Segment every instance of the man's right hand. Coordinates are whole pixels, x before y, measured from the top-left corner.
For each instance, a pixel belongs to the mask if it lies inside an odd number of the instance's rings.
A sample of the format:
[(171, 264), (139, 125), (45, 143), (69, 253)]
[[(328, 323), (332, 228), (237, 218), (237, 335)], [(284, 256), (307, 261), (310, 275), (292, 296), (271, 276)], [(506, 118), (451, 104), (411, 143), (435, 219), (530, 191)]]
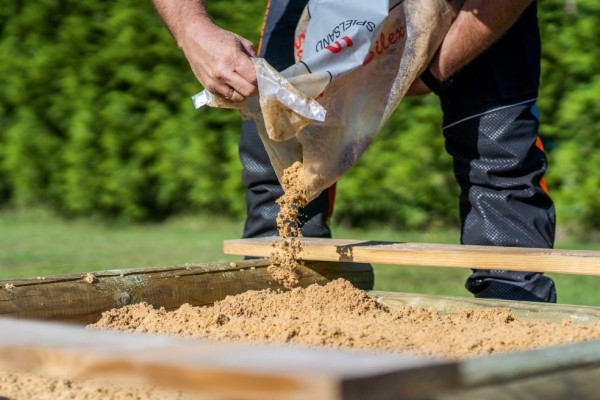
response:
[(238, 102), (257, 94), (257, 87), (256, 74), (251, 58), (256, 56), (251, 42), (232, 32), (227, 31), (213, 24), (208, 15), (204, 0), (195, 1), (173, 0), (152, 0), (157, 11), (183, 51), (196, 77), (203, 86), (211, 92), (222, 96), (230, 100)]
[(250, 57), (256, 56), (251, 42), (232, 32), (222, 29), (211, 23), (202, 23), (186, 29), (187, 34), (178, 41), (196, 77), (206, 89), (213, 93), (218, 94), (230, 100), (238, 102), (257, 94), (257, 86), (255, 69)]

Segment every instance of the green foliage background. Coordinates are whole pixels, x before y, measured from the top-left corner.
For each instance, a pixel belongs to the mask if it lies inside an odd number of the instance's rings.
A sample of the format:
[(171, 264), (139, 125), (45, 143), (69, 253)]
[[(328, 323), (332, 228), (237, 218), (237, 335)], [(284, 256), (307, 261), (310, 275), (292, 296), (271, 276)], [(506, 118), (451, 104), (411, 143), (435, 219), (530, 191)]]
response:
[[(236, 113), (224, 110), (194, 110), (189, 97), (201, 90), (180, 51), (148, 1), (40, 0), (36, 2), (13, 0), (0, 7), (0, 204), (10, 207), (44, 205), (68, 216), (94, 215), (136, 221), (155, 220), (183, 212), (204, 212), (243, 216), (245, 207), (237, 149), (240, 119)], [(600, 118), (600, 5), (594, 0), (546, 0), (539, 7), (544, 46), (542, 90), (539, 103), (543, 132), (551, 163), (548, 179), (559, 213), (559, 224), (567, 221), (584, 229), (599, 226), (600, 220), (600, 136), (597, 131)], [(351, 172), (339, 184), (336, 217), (338, 221), (358, 226), (382, 221), (391, 227), (418, 228), (457, 225), (457, 188), (440, 130), (441, 114), (435, 96), (405, 100), (387, 125)], [(248, 0), (208, 1), (215, 22), (258, 43), (265, 2)]]

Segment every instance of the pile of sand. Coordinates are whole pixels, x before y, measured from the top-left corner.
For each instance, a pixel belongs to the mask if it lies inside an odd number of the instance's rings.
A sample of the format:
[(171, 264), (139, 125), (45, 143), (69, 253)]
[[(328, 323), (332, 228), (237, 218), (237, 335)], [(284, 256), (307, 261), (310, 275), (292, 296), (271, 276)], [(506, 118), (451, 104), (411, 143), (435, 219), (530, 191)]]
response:
[(194, 307), (186, 304), (171, 312), (144, 304), (137, 304), (105, 312), (100, 320), (90, 327), (94, 328), (188, 336), (225, 341), (289, 344), (351, 349), (366, 349), (459, 359), (600, 338), (600, 326), (565, 323), (529, 322), (517, 320), (509, 309), (468, 310), (456, 315), (439, 315), (436, 311), (406, 307), (391, 309), (377, 302), (361, 290), (355, 288), (347, 281), (340, 279), (323, 286), (316, 285), (279, 293), (269, 290), (251, 291), (235, 296), (230, 296), (210, 307)]

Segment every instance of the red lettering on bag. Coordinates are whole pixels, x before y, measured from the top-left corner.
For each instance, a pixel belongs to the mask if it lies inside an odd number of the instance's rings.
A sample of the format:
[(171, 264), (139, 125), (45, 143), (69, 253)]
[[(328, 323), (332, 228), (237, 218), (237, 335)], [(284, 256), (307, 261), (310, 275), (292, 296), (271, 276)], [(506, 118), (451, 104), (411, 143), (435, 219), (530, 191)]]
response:
[(338, 41), (337, 41), (333, 44), (335, 45), (329, 45), (324, 48), (326, 49), (333, 53), (338, 53), (342, 50), (342, 46), (340, 42)]
[(362, 65), (366, 65), (373, 61), (376, 56), (383, 54), (385, 50), (387, 50), (392, 47), (407, 35), (404, 27), (399, 27), (394, 31), (386, 34), (382, 32), (369, 53)]
[[(333, 53), (338, 53), (344, 49), (343, 45), (339, 41), (335, 41), (333, 46), (331, 45), (325, 46), (325, 50), (326, 49)], [(353, 42), (350, 37), (346, 36), (345, 36), (341, 39), (346, 43), (346, 47), (351, 47), (353, 46)]]
[(295, 40), (294, 43), (294, 47), (296, 51), (296, 57), (299, 61), (302, 60), (304, 43), (305, 41), (305, 37), (306, 37), (305, 33), (301, 33)]

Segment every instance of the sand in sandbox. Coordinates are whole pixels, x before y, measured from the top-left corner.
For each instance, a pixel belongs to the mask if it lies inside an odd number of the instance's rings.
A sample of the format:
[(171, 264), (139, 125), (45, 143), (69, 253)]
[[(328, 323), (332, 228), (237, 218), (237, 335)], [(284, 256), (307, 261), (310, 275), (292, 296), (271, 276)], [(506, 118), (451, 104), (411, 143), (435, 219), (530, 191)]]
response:
[(194, 307), (186, 304), (171, 312), (144, 304), (138, 304), (105, 312), (100, 321), (90, 327), (94, 328), (188, 336), (218, 340), (317, 346), (350, 349), (365, 349), (458, 359), (582, 341), (600, 338), (600, 326), (595, 324), (529, 322), (517, 320), (509, 309), (494, 308), (481, 310), (468, 310), (455, 315), (441, 315), (433, 310), (417, 309), (406, 306), (398, 309), (392, 309), (375, 301), (363, 291), (355, 288), (347, 281), (340, 279), (323, 286), (314, 285), (279, 293), (269, 290), (251, 291), (235, 296), (229, 296), (210, 307)]
[[(459, 359), (583, 341), (600, 338), (600, 325), (538, 322), (526, 322), (515, 319), (509, 309), (498, 308), (467, 310), (455, 315), (440, 315), (435, 311), (408, 307), (390, 308), (377, 302), (361, 290), (355, 288), (347, 281), (340, 279), (323, 286), (314, 285), (285, 292), (276, 292), (271, 290), (251, 291), (235, 296), (230, 296), (208, 307), (183, 306), (170, 312), (141, 303), (107, 311), (97, 323), (89, 326), (93, 329), (108, 329), (142, 333), (153, 333), (249, 343), (271, 343), (349, 349), (368, 349), (376, 351), (409, 353), (417, 355)], [(85, 400), (116, 399), (189, 399), (182, 393), (175, 393), (146, 388), (121, 388), (93, 381), (76, 381), (45, 377), (38, 374), (9, 371), (0, 371), (0, 396), (13, 400), (46, 399), (81, 399)]]

